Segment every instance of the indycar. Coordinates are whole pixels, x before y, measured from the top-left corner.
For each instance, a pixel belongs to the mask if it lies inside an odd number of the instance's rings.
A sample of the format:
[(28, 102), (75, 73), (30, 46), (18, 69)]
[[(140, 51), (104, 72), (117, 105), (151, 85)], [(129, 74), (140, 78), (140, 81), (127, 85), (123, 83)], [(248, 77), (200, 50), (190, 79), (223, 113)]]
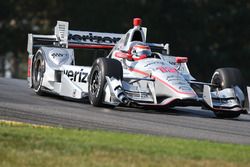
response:
[[(216, 70), (212, 76), (211, 82), (199, 82), (191, 75), (187, 65), (188, 57), (178, 57), (170, 55), (169, 44), (150, 43), (146, 41), (147, 28), (141, 26), (142, 20), (136, 17), (133, 21), (133, 26), (126, 34), (106, 33), (69, 30), (69, 22), (57, 21), (53, 35), (46, 35), (28, 34), (28, 45), (27, 50), (29, 55), (28, 60), (28, 71), (27, 78), (29, 87), (33, 89), (38, 95), (42, 95), (46, 93), (50, 93), (65, 97), (76, 99), (88, 98), (91, 104), (98, 107), (114, 107), (118, 106), (137, 107), (163, 109), (180, 106), (200, 106), (205, 109), (212, 110), (217, 118), (232, 118), (237, 117), (241, 114), (247, 114), (248, 110), (243, 106), (247, 99), (242, 90), (242, 78), (239, 70), (235, 68), (220, 68)], [(91, 66), (83, 66), (75, 65), (74, 48), (87, 49), (100, 49), (109, 50), (108, 55), (96, 59)]]

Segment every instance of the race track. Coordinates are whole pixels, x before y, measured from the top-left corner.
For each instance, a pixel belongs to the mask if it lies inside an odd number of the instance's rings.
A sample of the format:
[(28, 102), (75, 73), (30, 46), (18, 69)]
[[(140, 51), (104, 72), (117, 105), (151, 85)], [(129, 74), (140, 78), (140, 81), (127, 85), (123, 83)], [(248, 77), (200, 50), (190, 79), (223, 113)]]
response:
[(164, 111), (159, 111), (125, 108), (119, 107), (115, 109), (108, 109), (92, 107), (91, 105), (86, 102), (80, 101), (76, 102), (67, 100), (56, 96), (42, 97), (37, 95), (30, 89), (28, 87), (26, 80), (8, 79), (0, 78), (0, 120), (11, 120), (38, 124), (89, 129), (98, 129), (114, 131), (166, 136), (173, 136), (185, 138), (203, 139), (215, 141), (245, 144), (250, 144), (250, 115), (242, 115), (236, 119), (216, 119), (211, 111), (202, 110), (196, 107), (178, 108)]

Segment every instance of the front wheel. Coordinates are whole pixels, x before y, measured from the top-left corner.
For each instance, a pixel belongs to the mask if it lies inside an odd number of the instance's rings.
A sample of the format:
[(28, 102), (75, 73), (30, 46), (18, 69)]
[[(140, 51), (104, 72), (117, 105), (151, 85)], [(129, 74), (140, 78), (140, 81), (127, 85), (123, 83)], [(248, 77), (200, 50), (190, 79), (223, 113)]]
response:
[[(243, 88), (243, 78), (239, 69), (235, 68), (220, 68), (216, 70), (213, 75), (211, 81), (212, 84), (217, 85), (215, 86), (221, 90), (227, 88), (231, 88), (234, 86), (239, 86), (242, 90)], [(215, 116), (218, 118), (235, 118), (239, 116), (241, 114), (238, 112), (218, 111), (214, 111)], [(242, 104), (244, 103), (243, 101)]]
[(241, 73), (239, 69), (235, 68), (218, 68), (214, 73), (211, 80), (211, 83), (214, 84), (221, 89), (230, 88), (237, 85), (238, 86), (242, 89), (243, 89), (244, 82), (243, 84), (243, 78)]
[(227, 118), (235, 118), (239, 117), (241, 113), (237, 112), (222, 111), (214, 111), (214, 116), (215, 114), (216, 118), (222, 118), (220, 119)]
[(104, 93), (106, 84), (106, 80), (105, 76), (117, 78), (115, 79), (121, 79), (122, 81), (123, 72), (122, 67), (120, 62), (114, 59), (104, 58), (98, 58), (93, 64), (90, 74), (89, 78), (89, 82), (88, 87), (89, 97), (90, 103), (96, 106), (101, 107), (99, 106), (104, 106), (103, 101)]

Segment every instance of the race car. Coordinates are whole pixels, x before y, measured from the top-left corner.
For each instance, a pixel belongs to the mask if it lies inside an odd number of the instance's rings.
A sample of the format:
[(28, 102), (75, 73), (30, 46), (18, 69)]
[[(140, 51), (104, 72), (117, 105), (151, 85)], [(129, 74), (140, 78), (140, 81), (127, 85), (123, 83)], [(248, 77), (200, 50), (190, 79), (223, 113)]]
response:
[[(235, 68), (222, 68), (215, 70), (210, 83), (197, 81), (190, 73), (187, 65), (188, 57), (177, 57), (170, 55), (169, 44), (150, 43), (146, 41), (147, 28), (141, 27), (142, 21), (139, 17), (133, 20), (133, 26), (126, 34), (106, 33), (69, 30), (69, 22), (58, 21), (54, 31), (54, 35), (44, 35), (28, 34), (28, 81), (29, 87), (33, 89), (39, 95), (50, 93), (65, 97), (76, 99), (88, 98), (91, 104), (98, 107), (115, 107), (117, 106), (165, 109), (178, 106), (199, 106), (213, 111), (216, 117), (221, 118), (232, 118), (237, 117), (241, 114), (247, 114), (248, 112), (244, 105), (246, 99), (242, 89), (242, 78), (239, 70)], [(111, 50), (106, 56), (96, 59), (91, 66), (83, 66), (75, 65), (74, 48), (91, 49), (98, 49)]]

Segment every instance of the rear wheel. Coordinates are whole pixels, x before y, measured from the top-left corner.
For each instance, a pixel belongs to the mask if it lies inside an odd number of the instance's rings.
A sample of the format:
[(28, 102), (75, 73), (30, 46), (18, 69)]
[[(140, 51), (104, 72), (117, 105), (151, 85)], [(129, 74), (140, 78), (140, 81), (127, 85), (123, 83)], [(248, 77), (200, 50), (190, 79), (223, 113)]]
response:
[(35, 56), (33, 61), (32, 70), (32, 80), (33, 88), (36, 93), (36, 94), (40, 95), (44, 95), (44, 92), (42, 90), (42, 86), (43, 76), (45, 69), (45, 65), (44, 60), (41, 53), (39, 51)]
[(104, 106), (103, 101), (105, 88), (106, 84), (106, 80), (105, 76), (113, 77), (117, 79), (122, 79), (123, 74), (122, 67), (120, 62), (114, 59), (104, 58), (98, 58), (93, 64), (90, 74), (89, 79), (89, 83), (88, 87), (89, 97), (90, 103), (94, 105), (95, 106)]
[[(242, 76), (240, 70), (236, 68), (218, 68), (214, 73), (212, 77), (211, 83), (215, 85), (221, 90), (226, 88), (230, 88), (237, 85), (238, 86), (243, 90), (243, 85), (244, 85)], [(214, 111), (215, 116), (218, 118), (234, 118), (239, 116), (241, 114), (238, 112), (218, 111)]]

